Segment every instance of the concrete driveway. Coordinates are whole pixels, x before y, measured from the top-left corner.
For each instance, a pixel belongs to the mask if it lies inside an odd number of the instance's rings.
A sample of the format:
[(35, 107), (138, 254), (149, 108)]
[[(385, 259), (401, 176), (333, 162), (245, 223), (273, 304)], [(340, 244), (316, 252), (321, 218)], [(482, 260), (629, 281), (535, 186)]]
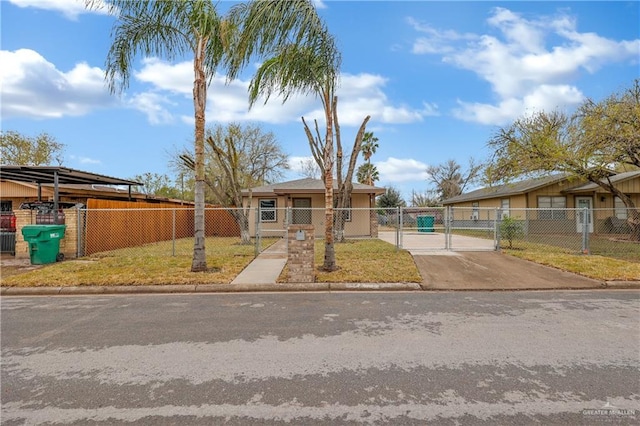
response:
[[(422, 285), (423, 289), (452, 290), (502, 290), (537, 289), (599, 288), (604, 286), (603, 282), (513, 257), (493, 250), (493, 240), (454, 235), (453, 242), (454, 251), (445, 251), (445, 235), (438, 233), (406, 233), (402, 239), (402, 247), (411, 253), (423, 279)], [(396, 234), (392, 232), (381, 232), (379, 238), (392, 244), (396, 245)]]
[(471, 251), (469, 252), (451, 252), (415, 255), (414, 259), (423, 279), (422, 287), (426, 289), (459, 290), (495, 290), (540, 289), (599, 288), (604, 286), (603, 282), (517, 258), (501, 253), (493, 251), (489, 252)]

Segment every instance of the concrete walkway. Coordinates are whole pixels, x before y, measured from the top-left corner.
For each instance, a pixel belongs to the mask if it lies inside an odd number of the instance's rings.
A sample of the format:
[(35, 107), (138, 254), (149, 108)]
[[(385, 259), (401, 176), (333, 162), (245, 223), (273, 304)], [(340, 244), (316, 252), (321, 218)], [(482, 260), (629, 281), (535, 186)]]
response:
[(276, 283), (278, 278), (287, 262), (287, 249), (286, 247), (287, 241), (283, 238), (270, 246), (256, 257), (230, 284), (271, 284)]

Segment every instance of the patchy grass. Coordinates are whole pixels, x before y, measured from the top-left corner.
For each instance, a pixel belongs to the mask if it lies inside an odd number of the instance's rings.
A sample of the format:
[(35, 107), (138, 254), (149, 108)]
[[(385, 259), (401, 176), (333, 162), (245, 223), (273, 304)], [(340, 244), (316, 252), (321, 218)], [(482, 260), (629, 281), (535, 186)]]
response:
[(518, 241), (513, 250), (503, 247), (503, 252), (510, 255), (591, 278), (603, 280), (640, 280), (640, 262), (634, 262), (623, 259), (598, 255), (585, 255), (577, 253), (573, 250), (566, 248), (535, 243)]
[[(315, 253), (315, 282), (383, 283), (423, 282), (411, 254), (405, 250), (397, 250), (395, 246), (378, 239), (363, 239), (361, 240), (348, 240), (343, 243), (334, 244), (338, 270), (331, 272), (321, 270), (324, 260), (324, 240), (316, 240), (314, 249)], [(286, 267), (278, 281), (285, 283), (288, 271)]]
[[(141, 247), (123, 249), (100, 253), (88, 257), (51, 264), (23, 273), (3, 277), (2, 286), (32, 287), (47, 286), (131, 285), (196, 284), (215, 284), (231, 282), (254, 258), (254, 245), (243, 245), (235, 238), (216, 238), (206, 240), (208, 272), (190, 273), (193, 239), (177, 240), (175, 247), (176, 256), (170, 256), (174, 247), (172, 242), (164, 242), (146, 245)], [(275, 241), (274, 239), (263, 239), (263, 246), (267, 246)]]
[[(12, 271), (13, 275), (6, 275), (3, 267), (2, 286), (30, 287), (143, 285), (184, 284), (219, 284), (231, 282), (254, 258), (254, 245), (240, 245), (237, 239), (214, 238), (206, 241), (208, 272), (190, 273), (193, 239), (178, 240), (175, 246), (170, 241), (100, 253), (88, 257), (28, 268), (22, 271)], [(410, 254), (403, 250), (397, 251), (394, 246), (379, 239), (350, 241), (336, 245), (336, 259), (340, 269), (332, 273), (317, 271), (317, 282), (421, 282), (421, 278)], [(321, 266), (323, 262), (324, 242), (320, 239), (315, 245), (316, 265)], [(278, 239), (262, 239), (262, 247), (267, 247)]]

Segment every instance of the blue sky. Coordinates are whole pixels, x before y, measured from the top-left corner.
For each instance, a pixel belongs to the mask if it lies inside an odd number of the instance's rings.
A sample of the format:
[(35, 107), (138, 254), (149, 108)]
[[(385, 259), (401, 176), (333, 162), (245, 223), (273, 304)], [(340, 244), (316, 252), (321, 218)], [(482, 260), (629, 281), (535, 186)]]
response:
[[(380, 173), (379, 186), (395, 186), (408, 200), (412, 190), (423, 191), (427, 188), (426, 166), (454, 159), (465, 165), (470, 156), (482, 161), (488, 158), (487, 141), (499, 127), (522, 115), (541, 110), (570, 110), (587, 98), (600, 99), (631, 84), (640, 74), (640, 2), (533, 2), (323, 1), (315, 3), (336, 38), (344, 55), (338, 108), (344, 145), (350, 146), (360, 123), (368, 113), (372, 116), (368, 127), (379, 139), (379, 149), (372, 159)], [(193, 143), (192, 75), (190, 58), (172, 63), (156, 58), (138, 58), (129, 89), (120, 96), (110, 95), (104, 83), (104, 62), (110, 45), (111, 15), (84, 10), (82, 0), (1, 0), (0, 78), (2, 131), (13, 130), (32, 137), (45, 131), (66, 145), (64, 166), (124, 178), (147, 172), (171, 175), (169, 156), (177, 148)], [(295, 97), (283, 104), (276, 98), (248, 110), (246, 89), (255, 66), (249, 66), (243, 76), (225, 87), (225, 75), (218, 75), (208, 90), (207, 124), (251, 121), (274, 133), (290, 159), (292, 169), (286, 178), (298, 178), (300, 159), (311, 155), (299, 117), (322, 119), (319, 101), (310, 97)], [(220, 11), (233, 3), (219, 2)]]

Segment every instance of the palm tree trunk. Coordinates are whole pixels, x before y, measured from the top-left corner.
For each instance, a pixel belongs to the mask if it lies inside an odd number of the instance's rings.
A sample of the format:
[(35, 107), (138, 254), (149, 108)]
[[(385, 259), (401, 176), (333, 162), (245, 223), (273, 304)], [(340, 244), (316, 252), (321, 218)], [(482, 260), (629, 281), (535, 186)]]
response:
[(206, 81), (204, 67), (204, 52), (206, 40), (200, 39), (195, 53), (194, 66), (194, 73), (195, 77), (193, 94), (195, 117), (195, 198), (194, 221), (194, 247), (191, 272), (202, 272), (207, 270), (205, 242), (205, 199), (204, 201), (205, 187), (204, 152), (205, 126), (206, 92)]
[(324, 152), (324, 165), (325, 201), (325, 248), (323, 269), (326, 271), (334, 271), (337, 267), (335, 259), (334, 238), (334, 234), (333, 230), (334, 226), (333, 179), (334, 158), (333, 139), (333, 123), (332, 104), (329, 96), (325, 93), (325, 107), (326, 129)]

